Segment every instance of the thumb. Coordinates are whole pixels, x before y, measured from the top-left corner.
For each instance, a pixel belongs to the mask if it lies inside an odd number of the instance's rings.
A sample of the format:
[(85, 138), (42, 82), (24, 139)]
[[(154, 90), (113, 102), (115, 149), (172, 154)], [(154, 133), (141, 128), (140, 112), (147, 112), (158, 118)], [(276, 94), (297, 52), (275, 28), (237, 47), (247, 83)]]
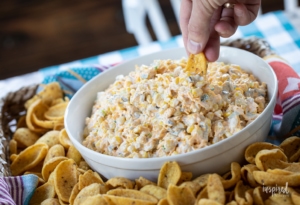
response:
[[(229, 0), (192, 0), (192, 9), (188, 25), (187, 46), (187, 50), (191, 53), (195, 54), (199, 53), (203, 51), (209, 39), (211, 33), (214, 28), (214, 24), (216, 23), (216, 20), (220, 18), (220, 8), (224, 3)], [(219, 14), (216, 14), (217, 11)]]

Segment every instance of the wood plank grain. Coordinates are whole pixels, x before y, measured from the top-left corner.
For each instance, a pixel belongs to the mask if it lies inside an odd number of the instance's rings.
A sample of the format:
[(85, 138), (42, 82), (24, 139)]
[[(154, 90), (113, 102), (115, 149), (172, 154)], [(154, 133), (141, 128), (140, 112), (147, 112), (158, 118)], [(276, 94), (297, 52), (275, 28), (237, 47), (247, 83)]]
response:
[(125, 28), (120, 1), (114, 0), (109, 1), (77, 1), (71, 5), (67, 5), (60, 3), (63, 1), (50, 1), (45, 4), (37, 3), (27, 7), (23, 5), (14, 9), (14, 14), (10, 14), (9, 18), (1, 12), (0, 21), (0, 38), (1, 42), (0, 59), (0, 79), (34, 71), (43, 67), (67, 62), (111, 51), (136, 45), (136, 41), (132, 35), (127, 33)]
[[(121, 0), (75, 0), (71, 1), (51, 0), (46, 1), (30, 0), (10, 0), (8, 1), (0, 1), (0, 79), (2, 79), (35, 71), (41, 68), (68, 62), (75, 60), (97, 55), (108, 52), (137, 45), (136, 41), (132, 34), (127, 33), (123, 17)], [(181, 34), (169, 0), (159, 0), (168, 24), (172, 35), (176, 35)], [(274, 10), (282, 9), (283, 5), (282, 0), (262, 0), (263, 13)], [(152, 29), (147, 19), (147, 24), (151, 34), (155, 38)]]

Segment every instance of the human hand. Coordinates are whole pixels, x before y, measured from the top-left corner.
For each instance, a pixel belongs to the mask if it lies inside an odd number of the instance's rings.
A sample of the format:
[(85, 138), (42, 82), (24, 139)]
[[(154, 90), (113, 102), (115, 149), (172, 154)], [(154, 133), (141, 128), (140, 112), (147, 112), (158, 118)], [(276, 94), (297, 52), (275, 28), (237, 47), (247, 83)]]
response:
[(203, 51), (208, 61), (216, 61), (219, 55), (220, 43), (220, 37), (231, 37), (236, 31), (238, 26), (242, 25), (246, 25), (252, 22), (256, 17), (262, 0), (230, 0), (230, 3), (234, 4), (234, 8), (226, 8), (222, 6), (229, 1), (227, 0), (182, 0), (180, 14), (180, 23), (184, 44), (187, 51), (189, 53), (197, 54)]

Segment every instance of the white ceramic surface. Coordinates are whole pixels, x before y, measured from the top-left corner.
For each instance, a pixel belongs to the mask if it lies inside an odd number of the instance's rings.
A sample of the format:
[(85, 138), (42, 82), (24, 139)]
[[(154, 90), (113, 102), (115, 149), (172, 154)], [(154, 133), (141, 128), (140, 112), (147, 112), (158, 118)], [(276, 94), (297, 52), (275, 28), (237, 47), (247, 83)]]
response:
[(85, 147), (81, 144), (82, 140), (82, 135), (85, 124), (85, 118), (90, 115), (92, 106), (96, 97), (97, 92), (106, 89), (108, 85), (114, 82), (116, 76), (122, 74), (126, 75), (135, 68), (135, 65), (150, 65), (155, 59), (179, 59), (186, 56), (185, 48), (179, 48), (162, 51), (140, 57), (116, 66), (102, 73), (95, 77), (83, 86), (72, 98), (67, 108), (65, 116), (65, 126), (68, 134), (75, 147), (79, 150), (83, 157), (92, 168), (106, 178), (121, 176), (133, 179), (143, 176), (151, 180), (156, 180), (161, 166), (165, 161), (176, 160), (180, 165), (183, 171), (191, 171), (194, 176), (209, 172), (224, 173), (230, 169), (230, 163), (234, 161), (239, 162), (243, 162), (244, 158), (244, 151), (248, 144), (258, 141), (265, 141), (271, 124), (271, 119), (276, 100), (277, 89), (277, 81), (276, 76), (271, 67), (263, 60), (257, 56), (249, 52), (235, 48), (221, 46), (219, 61), (241, 65), (243, 69), (254, 74), (261, 82), (266, 82), (270, 101), (268, 105), (261, 115), (253, 122), (245, 128), (231, 137), (210, 146), (194, 151), (188, 153), (175, 156), (157, 158), (141, 159), (132, 159), (109, 156), (98, 153)]

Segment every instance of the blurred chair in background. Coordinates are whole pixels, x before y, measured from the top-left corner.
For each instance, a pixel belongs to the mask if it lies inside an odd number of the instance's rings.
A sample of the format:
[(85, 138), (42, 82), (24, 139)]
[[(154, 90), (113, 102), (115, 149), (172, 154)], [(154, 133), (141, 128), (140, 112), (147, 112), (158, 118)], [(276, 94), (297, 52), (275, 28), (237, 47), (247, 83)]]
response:
[(299, 4), (298, 6), (298, 1), (296, 0), (284, 0), (284, 8), (286, 12), (296, 14), (300, 11), (299, 8), (300, 10)]
[(152, 38), (147, 27), (146, 22), (146, 15), (148, 15), (151, 25), (158, 40), (163, 41), (168, 40), (171, 36), (167, 23), (158, 1), (156, 0), (122, 0), (123, 11), (126, 28), (128, 32), (134, 35), (139, 45), (147, 44), (152, 42)]
[[(126, 27), (127, 31), (135, 36), (136, 40), (139, 45), (144, 45), (149, 43), (153, 41), (146, 24), (146, 15), (148, 16), (149, 20), (154, 31), (156, 37), (158, 41), (164, 41), (169, 39), (172, 37), (169, 30), (168, 25), (164, 17), (164, 15), (159, 3), (158, 0), (122, 0), (122, 4), (125, 22)], [(298, 22), (300, 27), (300, 8), (298, 4), (298, 0), (284, 0), (284, 11), (286, 12), (294, 18)], [(176, 19), (179, 26), (179, 18), (180, 6), (181, 0), (170, 0)], [(263, 11), (260, 8), (259, 15), (261, 15)]]

